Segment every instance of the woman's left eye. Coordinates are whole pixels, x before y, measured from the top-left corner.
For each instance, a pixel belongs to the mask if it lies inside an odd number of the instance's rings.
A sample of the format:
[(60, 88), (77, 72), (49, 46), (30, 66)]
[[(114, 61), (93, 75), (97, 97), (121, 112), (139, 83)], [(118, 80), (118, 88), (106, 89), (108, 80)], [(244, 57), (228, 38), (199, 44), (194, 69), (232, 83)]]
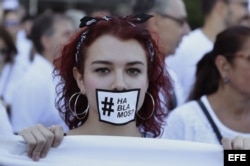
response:
[(127, 70), (128, 74), (133, 75), (137, 75), (142, 72), (138, 69), (136, 68), (132, 68)]
[(96, 72), (103, 75), (109, 73), (111, 71), (107, 68), (106, 68), (102, 67), (104, 68), (99, 68), (94, 71)]

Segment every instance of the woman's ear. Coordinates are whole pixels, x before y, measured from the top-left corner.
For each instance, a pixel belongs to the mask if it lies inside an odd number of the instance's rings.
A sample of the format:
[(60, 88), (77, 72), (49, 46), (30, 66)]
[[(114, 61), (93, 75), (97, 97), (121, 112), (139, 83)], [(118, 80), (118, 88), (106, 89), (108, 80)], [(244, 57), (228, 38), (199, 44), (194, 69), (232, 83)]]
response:
[(230, 64), (224, 56), (220, 55), (218, 55), (215, 60), (215, 64), (222, 78), (222, 79), (227, 78), (229, 77), (230, 65)]
[(74, 67), (73, 70), (73, 75), (77, 83), (78, 87), (83, 95), (84, 93), (85, 95), (86, 90), (85, 92), (84, 79), (83, 74), (80, 73), (76, 67)]

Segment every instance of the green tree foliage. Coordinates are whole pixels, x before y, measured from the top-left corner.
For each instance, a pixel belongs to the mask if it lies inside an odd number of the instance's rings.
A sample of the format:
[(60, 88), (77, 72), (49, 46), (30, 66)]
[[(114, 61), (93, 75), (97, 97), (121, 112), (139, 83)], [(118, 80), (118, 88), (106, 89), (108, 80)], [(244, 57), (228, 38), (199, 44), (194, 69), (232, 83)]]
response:
[(188, 17), (188, 21), (190, 25), (191, 29), (194, 29), (201, 26), (203, 22), (203, 13), (202, 15), (200, 0), (184, 0), (184, 2), (186, 6)]

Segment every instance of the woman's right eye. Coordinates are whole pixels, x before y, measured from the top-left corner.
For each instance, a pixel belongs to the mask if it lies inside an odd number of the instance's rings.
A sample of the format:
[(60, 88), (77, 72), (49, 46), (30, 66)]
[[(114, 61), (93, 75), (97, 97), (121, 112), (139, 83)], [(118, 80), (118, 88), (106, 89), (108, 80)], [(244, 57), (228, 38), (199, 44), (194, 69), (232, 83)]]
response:
[(94, 71), (101, 74), (106, 74), (111, 71), (107, 68), (99, 68)]

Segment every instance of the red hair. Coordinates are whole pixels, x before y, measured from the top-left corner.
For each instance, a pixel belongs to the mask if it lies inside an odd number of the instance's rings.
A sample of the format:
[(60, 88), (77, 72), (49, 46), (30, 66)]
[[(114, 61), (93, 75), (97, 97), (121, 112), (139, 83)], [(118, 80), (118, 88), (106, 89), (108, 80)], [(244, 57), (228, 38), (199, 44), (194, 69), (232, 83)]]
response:
[[(69, 128), (72, 129), (80, 126), (87, 120), (87, 115), (84, 119), (80, 120), (75, 117), (69, 109), (69, 100), (72, 95), (80, 91), (73, 76), (73, 68), (76, 67), (83, 75), (86, 52), (89, 46), (99, 37), (105, 34), (110, 34), (122, 40), (126, 40), (133, 39), (139, 42), (142, 46), (147, 54), (148, 68), (148, 75), (149, 85), (148, 92), (153, 96), (155, 103), (155, 108), (153, 108), (151, 99), (147, 94), (145, 97), (144, 103), (139, 111), (140, 117), (149, 117), (154, 109), (153, 115), (147, 119), (142, 119), (137, 116), (136, 121), (137, 126), (142, 128), (144, 132), (151, 133), (155, 138), (161, 134), (163, 124), (168, 112), (168, 105), (167, 101), (170, 97), (171, 82), (165, 66), (164, 57), (160, 53), (155, 43), (151, 37), (150, 33), (146, 30), (142, 24), (133, 24), (130, 22), (131, 16), (126, 17), (113, 17), (108, 21), (104, 19), (95, 23), (95, 24), (88, 27), (81, 28), (73, 37), (68, 44), (65, 45), (62, 51), (62, 54), (59, 58), (55, 60), (55, 71), (61, 78), (61, 82), (57, 87), (57, 94), (58, 96), (56, 105)], [(82, 34), (88, 30), (86, 38), (81, 44), (78, 60), (77, 63), (75, 57), (77, 45), (79, 42)], [(83, 100), (80, 104), (76, 106), (76, 110), (81, 110), (87, 105), (87, 101)], [(152, 51), (154, 55), (152, 57)]]

